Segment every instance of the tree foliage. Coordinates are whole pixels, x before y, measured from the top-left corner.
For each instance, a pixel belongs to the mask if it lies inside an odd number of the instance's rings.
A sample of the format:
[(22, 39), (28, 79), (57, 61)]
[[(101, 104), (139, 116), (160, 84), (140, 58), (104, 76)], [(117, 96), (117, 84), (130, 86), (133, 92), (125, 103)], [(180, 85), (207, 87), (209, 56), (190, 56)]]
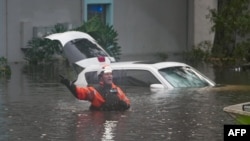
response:
[(7, 62), (7, 59), (3, 57), (0, 57), (0, 78), (3, 76), (10, 77), (11, 73), (11, 69)]
[(98, 17), (93, 17), (93, 18), (84, 23), (79, 27), (75, 29), (78, 31), (80, 31), (85, 32), (91, 35), (104, 49), (105, 50), (112, 56), (118, 60), (120, 59), (121, 52), (121, 48), (118, 44), (118, 34), (114, 27), (103, 23)]
[(249, 58), (250, 49), (249, 45), (250, 41), (249, 35), (250, 31), (250, 15), (249, 6), (250, 0), (218, 0), (218, 9), (210, 9), (209, 19), (210, 17), (210, 19), (214, 24), (211, 31), (215, 31), (215, 36), (214, 45), (212, 50), (212, 54), (215, 56), (220, 57), (241, 57), (245, 59)]
[[(30, 63), (32, 64), (36, 64), (44, 62), (47, 62), (51, 60), (53, 55), (56, 54), (61, 54), (60, 44), (58, 42), (52, 41), (48, 39), (36, 37), (37, 38), (32, 38), (27, 44), (28, 48), (24, 53), (25, 57), (23, 58), (26, 60)], [(53, 33), (59, 33), (67, 31), (67, 28), (62, 24), (56, 24), (52, 30), (50, 31), (51, 35)]]

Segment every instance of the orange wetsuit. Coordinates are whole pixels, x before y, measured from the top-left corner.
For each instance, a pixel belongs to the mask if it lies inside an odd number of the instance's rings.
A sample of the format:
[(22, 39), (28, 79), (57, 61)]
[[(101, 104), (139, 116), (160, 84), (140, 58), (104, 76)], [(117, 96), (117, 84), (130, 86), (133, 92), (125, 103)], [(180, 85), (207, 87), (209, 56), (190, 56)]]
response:
[(72, 93), (76, 96), (75, 97), (81, 100), (87, 100), (91, 102), (90, 110), (107, 110), (109, 111), (112, 110), (126, 110), (130, 108), (130, 101), (124, 93), (119, 87), (112, 83), (112, 85), (108, 86), (106, 86), (100, 83), (100, 85), (98, 86), (81, 87), (75, 86), (75, 93)]

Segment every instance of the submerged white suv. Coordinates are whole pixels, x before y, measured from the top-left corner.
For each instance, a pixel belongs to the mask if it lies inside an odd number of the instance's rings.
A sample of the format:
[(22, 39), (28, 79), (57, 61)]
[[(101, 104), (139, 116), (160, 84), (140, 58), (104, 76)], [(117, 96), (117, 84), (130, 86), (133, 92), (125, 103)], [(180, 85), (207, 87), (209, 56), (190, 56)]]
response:
[[(111, 63), (110, 65), (113, 70), (113, 77), (114, 81), (117, 85), (128, 86), (139, 86), (155, 88), (166, 88), (170, 89), (174, 88), (195, 87), (200, 87), (213, 86), (216, 84), (205, 76), (190, 66), (183, 63), (173, 62), (151, 62), (135, 61), (133, 62), (121, 62)], [(97, 72), (100, 67), (97, 65), (91, 65), (83, 70), (78, 76), (76, 83), (78, 85), (98, 84)]]
[(69, 31), (62, 33), (58, 33), (47, 36), (46, 38), (53, 40), (59, 40), (63, 46), (63, 50), (67, 58), (71, 62), (78, 74), (78, 77), (75, 83), (77, 85), (86, 86), (90, 84), (98, 84), (97, 72), (100, 67), (102, 63), (108, 64), (112, 67), (113, 71), (113, 75), (114, 81), (117, 85), (126, 86), (139, 86), (155, 88), (167, 88), (165, 89), (179, 88), (198, 87), (215, 86), (214, 82), (192, 67), (186, 64), (178, 62), (147, 62), (143, 61), (121, 62), (116, 62), (114, 58), (109, 55), (91, 36), (85, 33), (76, 31)]

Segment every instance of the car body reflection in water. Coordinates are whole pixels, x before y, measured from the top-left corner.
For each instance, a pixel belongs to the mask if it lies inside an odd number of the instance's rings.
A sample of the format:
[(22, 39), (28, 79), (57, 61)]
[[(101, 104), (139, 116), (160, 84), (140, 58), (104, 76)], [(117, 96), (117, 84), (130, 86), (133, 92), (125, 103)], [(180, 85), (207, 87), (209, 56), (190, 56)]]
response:
[[(122, 112), (93, 112), (88, 110), (89, 103), (76, 100), (64, 86), (59, 83), (58, 73), (67, 74), (72, 81), (75, 77), (74, 73), (66, 69), (70, 67), (60, 64), (61, 68), (55, 65), (32, 67), (25, 67), (20, 64), (12, 64), (12, 77), (8, 80), (0, 79), (0, 140), (16, 140), (27, 141), (42, 140), (65, 141), (76, 141), (89, 140), (93, 141), (108, 140), (120, 141), (133, 140), (169, 140), (174, 141), (187, 140), (198, 141), (223, 140), (223, 124), (233, 124), (236, 122), (226, 113), (222, 111), (224, 107), (230, 105), (250, 101), (249, 78), (249, 72), (212, 72), (206, 73), (207, 69), (201, 71), (211, 78), (214, 78), (215, 82), (223, 83), (228, 85), (221, 87), (189, 88), (182, 88), (170, 90), (156, 91), (151, 91), (150, 89), (141, 87), (123, 87), (131, 101), (132, 105), (130, 110)], [(216, 76), (211, 76), (206, 74), (213, 74)]]

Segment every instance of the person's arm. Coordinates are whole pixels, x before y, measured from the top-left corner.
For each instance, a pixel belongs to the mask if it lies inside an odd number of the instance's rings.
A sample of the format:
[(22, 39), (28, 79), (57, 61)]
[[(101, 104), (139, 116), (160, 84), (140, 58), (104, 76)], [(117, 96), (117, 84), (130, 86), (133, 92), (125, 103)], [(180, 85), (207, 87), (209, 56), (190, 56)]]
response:
[(75, 86), (75, 91), (77, 95), (77, 98), (81, 100), (87, 100), (92, 101), (94, 99), (95, 95), (95, 90), (91, 87), (81, 87)]
[(118, 92), (120, 100), (121, 100), (127, 103), (128, 104), (130, 104), (130, 101), (125, 94), (121, 89), (122, 88), (117, 87)]
[(118, 94), (118, 95), (120, 99), (119, 104), (123, 110), (126, 110), (130, 108), (130, 101), (122, 90), (118, 87), (117, 86)]
[(77, 96), (76, 89), (76, 85), (75, 87), (74, 83), (71, 82), (67, 79), (61, 75), (60, 76), (61, 80), (59, 81), (66, 86), (70, 91), (73, 95), (74, 96), (77, 98), (79, 98)]
[(83, 100), (87, 100), (92, 101), (94, 97), (94, 89), (93, 89), (89, 87), (80, 87), (76, 86), (73, 82), (75, 81), (71, 82), (67, 79), (60, 75), (61, 79), (60, 83), (61, 82), (63, 84), (70, 90), (74, 97), (76, 97), (78, 99)]

